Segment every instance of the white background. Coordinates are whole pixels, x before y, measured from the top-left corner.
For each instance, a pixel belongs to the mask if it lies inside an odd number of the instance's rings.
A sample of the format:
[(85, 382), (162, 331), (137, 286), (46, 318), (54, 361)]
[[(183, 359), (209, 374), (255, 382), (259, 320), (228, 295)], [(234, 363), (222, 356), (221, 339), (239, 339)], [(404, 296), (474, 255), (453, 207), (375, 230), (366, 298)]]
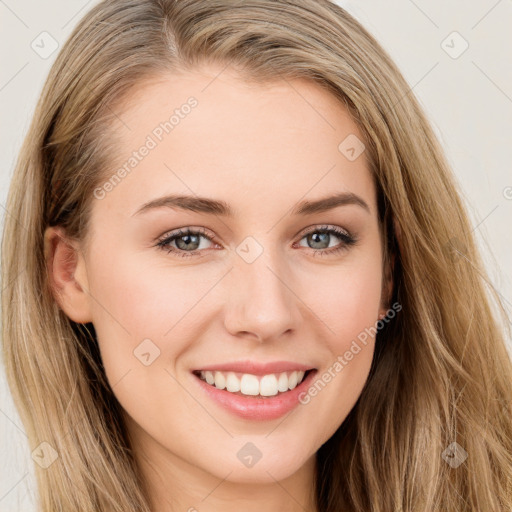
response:
[[(467, 203), (475, 234), (484, 256), (491, 281), (500, 293), (510, 313), (512, 304), (512, 236), (510, 226), (512, 215), (512, 187), (512, 141), (512, 0), (479, 0), (468, 2), (432, 0), (361, 0), (352, 2), (338, 1), (374, 34), (396, 62), (429, 116), (453, 167)], [(5, 212), (5, 201), (15, 159), (29, 124), (38, 95), (57, 51), (44, 60), (30, 47), (43, 31), (48, 32), (61, 46), (77, 22), (96, 2), (49, 0), (44, 2), (0, 0), (0, 156), (0, 227), (5, 216), (16, 212)], [(33, 512), (35, 482), (27, 439), (7, 389), (3, 368), (0, 368), (0, 512)], [(459, 57), (451, 58), (462, 50), (465, 40), (469, 46)], [(461, 36), (451, 35), (455, 30)]]

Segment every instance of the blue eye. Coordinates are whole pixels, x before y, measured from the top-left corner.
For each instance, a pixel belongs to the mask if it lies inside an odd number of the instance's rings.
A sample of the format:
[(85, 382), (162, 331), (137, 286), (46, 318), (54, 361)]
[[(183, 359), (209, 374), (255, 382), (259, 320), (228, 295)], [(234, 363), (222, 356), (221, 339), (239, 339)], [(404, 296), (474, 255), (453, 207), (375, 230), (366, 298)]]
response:
[[(307, 239), (307, 243), (323, 246), (327, 241), (327, 247), (310, 247), (314, 255), (328, 255), (337, 253), (343, 250), (348, 250), (350, 246), (356, 244), (357, 239), (348, 232), (342, 229), (326, 226), (320, 226), (304, 234), (300, 240)], [(179, 257), (186, 257), (197, 256), (202, 252), (201, 247), (201, 238), (213, 242), (212, 238), (202, 228), (196, 229), (186, 228), (165, 235), (156, 245), (160, 249), (164, 250), (168, 253), (172, 253)], [(330, 248), (330, 242), (333, 235), (342, 241), (337, 245)]]
[[(187, 228), (185, 229), (181, 229), (176, 232), (172, 233), (157, 243), (157, 247), (167, 251), (169, 253), (173, 253), (180, 257), (187, 257), (196, 255), (201, 245), (201, 238), (204, 238), (210, 241), (212, 241), (203, 229), (193, 229)], [(176, 244), (176, 247), (171, 246), (172, 242)], [(187, 250), (191, 248), (193, 250)]]
[[(322, 248), (314, 247), (310, 248), (314, 251), (314, 255), (328, 255), (337, 253), (344, 250), (348, 250), (352, 246), (356, 244), (357, 239), (354, 237), (347, 231), (338, 228), (326, 226), (322, 226), (306, 233), (301, 239), (307, 239), (307, 243), (311, 243), (321, 246), (327, 242), (327, 246)], [(333, 247), (329, 247), (333, 234), (335, 238), (339, 238), (342, 242)]]

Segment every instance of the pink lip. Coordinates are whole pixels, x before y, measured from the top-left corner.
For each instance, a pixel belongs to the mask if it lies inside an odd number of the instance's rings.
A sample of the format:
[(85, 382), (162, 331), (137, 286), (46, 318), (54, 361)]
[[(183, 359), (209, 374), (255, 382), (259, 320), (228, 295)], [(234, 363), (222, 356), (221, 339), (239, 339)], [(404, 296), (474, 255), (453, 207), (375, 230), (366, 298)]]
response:
[(298, 371), (305, 371), (313, 369), (315, 367), (289, 361), (276, 361), (263, 364), (252, 361), (238, 361), (240, 362), (235, 362), (211, 365), (199, 368), (194, 372), (203, 371), (229, 371), (241, 373), (247, 373), (261, 376), (274, 373), (278, 373), (297, 370)]
[[(193, 376), (194, 379), (205, 392), (208, 396), (219, 404), (225, 409), (243, 419), (258, 420), (271, 420), (279, 418), (290, 411), (299, 404), (299, 396), (309, 388), (312, 380), (317, 372), (317, 370), (312, 370), (301, 383), (292, 390), (270, 397), (264, 398), (259, 398), (252, 396), (244, 396), (231, 393), (224, 389), (219, 389), (214, 386), (209, 384), (201, 379), (196, 375)], [(297, 365), (293, 367), (295, 369)]]

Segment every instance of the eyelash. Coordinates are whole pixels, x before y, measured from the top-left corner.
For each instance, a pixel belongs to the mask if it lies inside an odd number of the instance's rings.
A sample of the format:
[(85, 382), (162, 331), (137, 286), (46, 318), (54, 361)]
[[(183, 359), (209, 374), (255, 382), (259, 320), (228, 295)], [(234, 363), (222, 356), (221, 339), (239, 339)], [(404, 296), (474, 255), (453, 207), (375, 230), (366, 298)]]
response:
[[(316, 233), (322, 233), (333, 234), (342, 240), (343, 242), (333, 248), (323, 249), (310, 249), (314, 256), (334, 255), (342, 251), (347, 250), (352, 246), (356, 244), (358, 240), (347, 231), (332, 227), (326, 226), (320, 226), (303, 234), (299, 241), (311, 234)], [(212, 242), (212, 239), (203, 228), (194, 229), (186, 228), (165, 235), (160, 239), (156, 245), (159, 249), (166, 251), (168, 253), (173, 253), (179, 257), (190, 257), (202, 252), (202, 250), (186, 251), (170, 247), (169, 244), (180, 237), (188, 235), (200, 235)]]

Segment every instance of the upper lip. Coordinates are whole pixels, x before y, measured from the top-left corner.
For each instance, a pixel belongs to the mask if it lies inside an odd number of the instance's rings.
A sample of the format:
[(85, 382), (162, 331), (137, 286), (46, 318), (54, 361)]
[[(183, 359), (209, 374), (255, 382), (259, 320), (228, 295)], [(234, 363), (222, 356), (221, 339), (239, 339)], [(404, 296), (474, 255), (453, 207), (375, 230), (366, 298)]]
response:
[(314, 369), (313, 366), (290, 361), (276, 361), (264, 363), (260, 363), (248, 360), (244, 361), (229, 362), (220, 364), (214, 364), (198, 368), (194, 371), (228, 371), (251, 374), (260, 376), (275, 373), (298, 370), (299, 371), (305, 371)]

